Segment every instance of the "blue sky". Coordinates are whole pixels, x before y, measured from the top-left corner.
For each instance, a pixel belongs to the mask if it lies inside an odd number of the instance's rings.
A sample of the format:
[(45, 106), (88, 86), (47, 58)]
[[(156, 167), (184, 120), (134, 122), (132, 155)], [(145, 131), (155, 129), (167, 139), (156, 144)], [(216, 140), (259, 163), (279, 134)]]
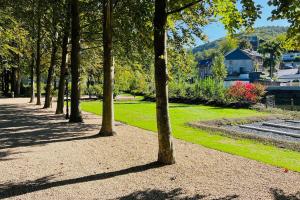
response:
[[(289, 25), (287, 21), (285, 20), (281, 20), (271, 21), (266, 19), (271, 16), (271, 12), (273, 9), (273, 7), (271, 7), (267, 4), (268, 0), (255, 0), (256, 3), (261, 5), (262, 7), (262, 11), (261, 18), (257, 20), (254, 26), (254, 27), (269, 26), (287, 26)], [(212, 41), (220, 38), (226, 36), (226, 31), (221, 23), (215, 22), (217, 23), (213, 23), (207, 26), (203, 29), (205, 34), (208, 36), (209, 41)], [(203, 44), (204, 42), (200, 40), (197, 40), (197, 45)]]

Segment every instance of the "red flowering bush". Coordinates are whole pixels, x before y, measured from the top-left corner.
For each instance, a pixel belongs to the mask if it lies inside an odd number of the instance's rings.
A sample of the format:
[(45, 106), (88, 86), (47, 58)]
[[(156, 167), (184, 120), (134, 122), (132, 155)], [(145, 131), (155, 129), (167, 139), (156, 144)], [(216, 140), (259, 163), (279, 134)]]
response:
[(252, 103), (253, 104), (259, 102), (259, 101), (263, 96), (265, 93), (265, 88), (263, 85), (259, 84), (246, 83), (239, 81), (237, 81), (236, 83), (229, 88), (228, 93), (229, 97), (235, 100), (236, 101)]

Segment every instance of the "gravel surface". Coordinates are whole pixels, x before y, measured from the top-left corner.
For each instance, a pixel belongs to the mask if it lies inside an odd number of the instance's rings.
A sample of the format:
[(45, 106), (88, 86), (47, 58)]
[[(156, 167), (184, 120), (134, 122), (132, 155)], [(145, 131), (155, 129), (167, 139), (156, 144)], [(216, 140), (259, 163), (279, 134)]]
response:
[[(300, 138), (292, 137), (284, 135), (276, 134), (276, 133), (260, 131), (247, 128), (243, 128), (238, 126), (233, 126), (227, 125), (229, 126), (225, 126), (225, 128), (243, 133), (248, 133), (256, 135), (261, 137), (270, 138), (281, 141), (296, 142), (300, 142)], [(267, 126), (263, 125), (263, 123), (270, 123), (287, 125), (296, 127), (300, 127), (300, 124), (287, 122), (283, 120), (269, 120), (271, 121), (259, 122), (250, 124), (246, 124), (244, 125), (249, 125), (255, 127), (267, 129), (271, 129), (295, 134), (299, 134), (300, 136), (300, 130), (296, 130), (287, 128), (283, 128)]]
[(117, 136), (104, 138), (95, 137), (100, 128), (101, 118), (91, 114), (84, 113), (85, 124), (70, 124), (61, 116), (54, 116), (53, 110), (44, 110), (34, 105), (27, 104), (28, 99), (0, 99), (0, 198), (7, 197), (11, 199), (71, 199), (121, 199), (125, 200), (144, 199), (162, 200), (167, 199), (257, 199), (300, 199), (300, 173), (290, 171), (285, 173), (283, 169), (277, 168), (244, 158), (209, 149), (193, 144), (177, 140), (175, 142), (177, 164), (169, 166), (159, 166), (155, 162), (157, 155), (157, 137), (154, 133), (130, 126), (121, 124), (116, 127)]

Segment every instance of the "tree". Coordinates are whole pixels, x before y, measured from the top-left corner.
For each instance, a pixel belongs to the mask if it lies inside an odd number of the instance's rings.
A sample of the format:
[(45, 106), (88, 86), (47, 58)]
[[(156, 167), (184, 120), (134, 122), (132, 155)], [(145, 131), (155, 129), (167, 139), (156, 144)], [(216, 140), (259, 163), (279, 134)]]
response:
[(112, 51), (112, 31), (113, 9), (113, 0), (103, 0), (103, 66), (104, 74), (103, 97), (103, 107), (102, 126), (99, 134), (102, 136), (111, 136), (115, 134), (113, 127), (114, 120), (113, 101), (113, 91), (114, 71), (114, 67)]
[(269, 75), (272, 80), (274, 76), (275, 71), (276, 73), (276, 68), (277, 68), (280, 61), (283, 49), (282, 44), (279, 40), (270, 40), (272, 41), (267, 41), (261, 45), (260, 46), (258, 51), (264, 55), (264, 65), (265, 67), (269, 67)]
[(239, 43), (239, 48), (244, 50), (247, 49), (252, 50), (253, 49), (251, 44), (248, 40), (244, 39), (242, 39)]
[(171, 127), (169, 118), (168, 103), (168, 90), (167, 83), (168, 79), (167, 70), (167, 52), (166, 48), (167, 38), (167, 17), (168, 13), (167, 0), (156, 0), (155, 3), (154, 26), (154, 40), (155, 62), (155, 74), (156, 96), (156, 112), (159, 144), (158, 161), (165, 164), (171, 164), (175, 163), (175, 158), (173, 145), (171, 133)]
[(26, 60), (28, 56), (27, 52), (29, 51), (28, 46), (28, 32), (23, 28), (21, 23), (14, 16), (10, 16), (10, 14), (4, 12), (0, 12), (0, 59), (4, 68), (3, 72), (4, 80), (3, 78), (4, 91), (5, 95), (8, 95), (9, 89), (9, 84), (10, 86), (11, 92), (14, 92), (15, 96), (19, 96), (20, 92), (21, 80), (21, 75), (23, 68), (23, 64), (25, 60)]
[(226, 37), (226, 39), (221, 41), (218, 46), (219, 51), (223, 54), (225, 54), (237, 48), (238, 46), (238, 39), (237, 39), (233, 37)]
[(219, 53), (213, 58), (212, 63), (212, 70), (213, 78), (220, 82), (224, 80), (227, 76), (227, 69), (225, 65), (225, 59), (223, 54)]
[(61, 63), (60, 70), (60, 76), (59, 81), (58, 92), (57, 103), (56, 114), (63, 114), (64, 102), (65, 83), (67, 68), (67, 63), (68, 47), (68, 43), (70, 32), (70, 0), (67, 0), (67, 2), (65, 6), (66, 7), (65, 10), (66, 10), (64, 18), (65, 23), (63, 29), (63, 36), (61, 49), (62, 49)]
[(80, 74), (79, 70), (80, 66), (80, 42), (79, 44), (80, 38), (80, 25), (79, 8), (79, 4), (78, 0), (71, 0), (71, 42), (72, 46), (71, 57), (71, 73), (72, 77), (71, 98), (71, 105), (70, 122), (81, 122), (83, 121), (79, 107), (80, 95), (79, 87), (80, 83)]
[(51, 26), (52, 24), (51, 37), (51, 54), (50, 65), (48, 69), (48, 73), (47, 82), (45, 90), (45, 101), (44, 108), (48, 108), (51, 106), (52, 92), (52, 86), (54, 70), (57, 62), (56, 63), (58, 47), (58, 42), (58, 18), (57, 20), (59, 8), (58, 6), (58, 2), (54, 1), (53, 1), (51, 7), (52, 5), (51, 11), (52, 17)]
[(33, 103), (35, 98), (35, 94), (34, 79), (34, 75), (35, 69), (34, 71), (35, 65), (35, 46), (33, 41), (35, 40), (35, 19), (34, 21), (36, 14), (36, 10), (35, 12), (36, 7), (35, 4), (35, 0), (33, 0), (31, 4), (31, 13), (30, 15), (32, 18), (29, 23), (30, 23), (31, 33), (31, 55), (30, 72), (30, 103)]
[[(259, 7), (255, 7), (253, 0), (242, 0), (242, 11), (240, 12), (236, 7), (235, 2), (228, 0), (210, 2), (212, 7), (213, 12), (207, 8), (205, 3), (199, 0), (191, 1), (180, 1), (174, 0), (169, 2), (166, 0), (155, 0), (154, 27), (154, 41), (155, 63), (155, 75), (156, 97), (156, 104), (158, 136), (159, 144), (158, 161), (164, 164), (171, 164), (175, 163), (175, 159), (171, 133), (171, 130), (168, 107), (168, 86), (167, 53), (166, 49), (167, 43), (167, 36), (168, 24), (172, 31), (171, 41), (179, 41), (179, 44), (185, 43), (186, 40), (182, 40), (179, 34), (175, 34), (181, 28), (183, 34), (183, 38), (185, 38), (191, 34), (195, 34), (201, 37), (201, 25), (208, 23), (207, 19), (214, 13), (215, 16), (219, 16), (219, 19), (224, 25), (230, 34), (242, 26), (251, 26), (259, 15), (258, 13)], [(185, 29), (184, 26), (176, 26), (176, 22), (180, 21), (187, 24), (188, 30)], [(199, 24), (194, 23), (199, 19)], [(168, 22), (168, 15), (170, 20)]]
[(37, 105), (41, 105), (41, 33), (42, 29), (41, 20), (42, 15), (41, 12), (42, 12), (41, 5), (41, 0), (37, 0), (37, 31), (36, 48), (36, 75), (37, 93)]
[(299, 1), (297, 0), (288, 0), (290, 1), (284, 0), (268, 0), (268, 4), (274, 7), (274, 9), (272, 12), (272, 16), (269, 18), (273, 20), (283, 19), (287, 19), (290, 24), (290, 26), (288, 32), (288, 38), (289, 40), (293, 40), (296, 44), (295, 43), (295, 48), (299, 48), (300, 44), (300, 27), (299, 6)]

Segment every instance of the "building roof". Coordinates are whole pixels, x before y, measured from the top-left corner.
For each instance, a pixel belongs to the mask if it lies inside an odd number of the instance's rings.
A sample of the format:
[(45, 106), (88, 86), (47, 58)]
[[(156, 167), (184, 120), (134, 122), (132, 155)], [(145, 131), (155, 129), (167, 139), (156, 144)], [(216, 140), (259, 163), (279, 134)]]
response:
[(298, 86), (270, 86), (265, 90), (270, 91), (278, 90), (277, 91), (279, 90), (284, 91), (300, 91), (300, 87)]
[(198, 63), (198, 64), (200, 67), (205, 66), (210, 66), (212, 62), (212, 58), (210, 58), (208, 59), (200, 60)]
[(251, 60), (257, 58), (262, 58), (261, 54), (258, 53), (258, 52), (250, 50), (243, 50), (238, 48), (226, 54), (225, 57), (226, 60)]
[(278, 80), (278, 81), (283, 82), (288, 82), (296, 80), (300, 80), (300, 74), (298, 73), (298, 69), (290, 69), (286, 70), (280, 70), (277, 72)]
[(300, 74), (295, 74), (291, 75), (286, 75), (279, 77), (278, 78), (279, 81), (282, 82), (288, 82), (298, 80), (300, 80)]

